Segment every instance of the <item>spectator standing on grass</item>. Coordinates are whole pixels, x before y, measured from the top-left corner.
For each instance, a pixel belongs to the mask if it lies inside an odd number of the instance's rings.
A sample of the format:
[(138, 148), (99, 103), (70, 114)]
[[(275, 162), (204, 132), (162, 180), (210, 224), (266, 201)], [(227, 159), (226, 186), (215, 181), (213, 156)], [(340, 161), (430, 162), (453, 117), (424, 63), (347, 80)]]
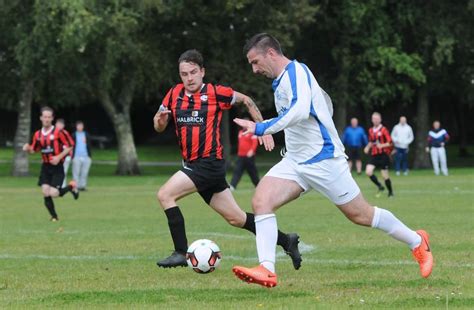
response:
[(413, 142), (414, 138), (413, 132), (411, 126), (407, 122), (406, 116), (401, 116), (397, 125), (396, 124), (391, 133), (392, 140), (394, 144), (395, 148), (395, 167), (396, 175), (399, 176), (402, 169), (404, 175), (408, 175), (408, 157), (409, 145)]
[(351, 124), (344, 129), (343, 136), (343, 143), (347, 150), (346, 152), (348, 156), (349, 169), (352, 170), (353, 163), (355, 162), (357, 174), (361, 175), (362, 169), (362, 164), (360, 152), (361, 148), (365, 147), (368, 143), (368, 139), (365, 131), (362, 127), (358, 125), (358, 119), (354, 117), (351, 120)]
[(433, 121), (433, 129), (429, 131), (428, 137), (428, 141), (429, 147), (426, 148), (427, 152), (430, 152), (432, 162), (434, 170), (435, 175), (439, 175), (441, 166), (441, 172), (446, 176), (448, 175), (447, 160), (445, 145), (449, 140), (450, 137), (445, 129), (441, 128), (439, 121)]
[[(244, 133), (241, 129), (238, 134), (238, 157), (230, 185), (230, 190), (235, 190), (245, 170), (247, 171), (249, 175), (254, 186), (257, 186), (259, 179), (257, 168), (255, 164), (255, 160), (256, 152), (258, 144), (258, 140), (257, 136), (248, 133)], [(244, 119), (248, 119), (248, 117)]]
[(87, 186), (87, 181), (90, 168), (92, 162), (91, 157), (90, 145), (90, 141), (88, 133), (84, 129), (84, 123), (81, 121), (76, 121), (76, 130), (73, 135), (75, 143), (73, 161), (73, 179), (77, 182), (77, 186), (80, 191), (85, 191)]

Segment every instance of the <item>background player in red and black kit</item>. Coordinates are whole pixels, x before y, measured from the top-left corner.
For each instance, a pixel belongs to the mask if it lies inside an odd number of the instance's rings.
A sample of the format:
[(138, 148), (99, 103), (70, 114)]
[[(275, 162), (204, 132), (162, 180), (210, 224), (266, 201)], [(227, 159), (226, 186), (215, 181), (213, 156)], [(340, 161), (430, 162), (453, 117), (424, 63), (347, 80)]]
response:
[[(239, 182), (244, 171), (246, 170), (248, 173), (255, 187), (259, 182), (259, 178), (257, 169), (255, 164), (255, 160), (256, 150), (258, 146), (257, 136), (253, 134), (249, 133), (244, 133), (244, 130), (241, 129), (238, 134), (238, 157), (230, 185), (232, 190), (236, 189)], [(246, 117), (244, 119), (248, 120), (250, 118)]]
[(23, 150), (32, 153), (37, 152), (41, 152), (43, 164), (42, 165), (38, 185), (41, 186), (44, 199), (44, 203), (51, 216), (51, 221), (57, 221), (58, 217), (54, 205), (53, 198), (60, 196), (61, 197), (69, 191), (73, 194), (74, 198), (78, 199), (79, 194), (75, 186), (75, 182), (71, 181), (68, 186), (61, 188), (64, 177), (64, 172), (63, 163), (66, 156), (71, 152), (74, 142), (68, 133), (63, 129), (59, 129), (52, 125), (54, 117), (54, 113), (52, 109), (48, 107), (42, 107), (40, 119), (42, 124), (42, 128), (34, 133), (31, 145), (26, 143), (23, 147)]
[[(263, 120), (260, 112), (253, 101), (247, 96), (235, 91), (231, 88), (209, 83), (203, 83), (205, 72), (202, 55), (196, 50), (188, 50), (179, 57), (179, 72), (182, 82), (174, 86), (167, 94), (154, 118), (154, 127), (157, 132), (162, 132), (166, 127), (170, 119), (175, 123), (176, 131), (183, 158), (183, 168), (173, 175), (158, 191), (158, 199), (166, 215), (175, 250), (169, 257), (158, 262), (158, 266), (167, 268), (187, 265), (185, 255), (187, 248), (187, 242), (184, 218), (177, 204), (179, 199), (197, 191), (205, 201), (209, 205), (232, 225), (238, 227), (243, 228), (255, 234), (255, 226), (254, 215), (241, 210), (233, 197), (226, 180), (226, 174), (220, 128), (223, 110), (230, 109), (234, 103), (242, 103), (246, 105), (253, 119), (257, 121)], [(298, 249), (299, 236), (295, 234), (285, 234), (279, 231), (278, 242), (292, 259), (295, 269), (299, 269), (301, 262), (301, 256)], [(265, 136), (260, 140), (267, 150), (272, 150), (274, 146), (273, 137)]]
[(369, 142), (363, 151), (367, 154), (370, 152), (371, 157), (369, 163), (366, 167), (366, 173), (374, 184), (378, 187), (377, 197), (385, 189), (374, 174), (374, 169), (377, 168), (381, 169), (381, 174), (385, 182), (385, 184), (388, 190), (388, 197), (392, 197), (393, 193), (391, 181), (389, 177), (389, 172), (390, 160), (389, 156), (392, 150), (392, 141), (389, 130), (381, 124), (382, 118), (380, 113), (374, 112), (372, 115), (372, 120), (373, 126), (369, 130)]

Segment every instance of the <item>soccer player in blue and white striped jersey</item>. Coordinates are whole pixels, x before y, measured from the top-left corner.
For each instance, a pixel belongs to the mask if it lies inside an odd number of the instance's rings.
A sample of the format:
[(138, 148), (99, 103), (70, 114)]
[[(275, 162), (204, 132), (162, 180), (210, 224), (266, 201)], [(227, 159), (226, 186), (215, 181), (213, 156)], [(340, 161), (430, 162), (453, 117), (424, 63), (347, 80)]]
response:
[(302, 194), (312, 189), (319, 191), (333, 202), (348, 219), (357, 224), (377, 228), (409, 246), (420, 266), (421, 276), (428, 277), (432, 271), (433, 259), (429, 246), (428, 235), (424, 230), (412, 231), (389, 211), (372, 206), (365, 200), (350, 173), (343, 146), (337, 133), (332, 117), (330, 99), (326, 96), (307, 66), (295, 60), (291, 61), (282, 52), (279, 42), (269, 34), (261, 33), (251, 38), (244, 47), (244, 53), (252, 67), (254, 73), (263, 75), (274, 80), (273, 85), (275, 104), (278, 117), (256, 123), (248, 120), (238, 119), (233, 120), (249, 133), (254, 133), (258, 136), (284, 131), (287, 152), (281, 161), (273, 167), (261, 180), (257, 187), (252, 203), (255, 214), (257, 249), (260, 265), (253, 268), (235, 266), (232, 271), (243, 281), (269, 287), (277, 286), (277, 276), (275, 272), (275, 253), (277, 237), (277, 224), (275, 212), (278, 208), (297, 198)]

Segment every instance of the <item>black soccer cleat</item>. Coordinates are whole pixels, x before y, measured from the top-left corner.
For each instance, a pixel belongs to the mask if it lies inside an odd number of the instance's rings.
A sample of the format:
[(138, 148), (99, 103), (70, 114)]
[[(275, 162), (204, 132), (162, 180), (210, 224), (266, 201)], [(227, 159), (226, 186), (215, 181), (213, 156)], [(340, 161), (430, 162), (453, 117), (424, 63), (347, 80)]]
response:
[(186, 256), (183, 254), (176, 251), (174, 251), (170, 256), (165, 259), (162, 260), (157, 262), (158, 267), (166, 268), (185, 267), (187, 266)]
[(73, 196), (76, 201), (79, 197), (79, 191), (71, 191), (71, 193)]
[(288, 234), (287, 234), (289, 241), (288, 243), (288, 247), (284, 249), (286, 254), (290, 256), (292, 260), (293, 265), (296, 271), (297, 270), (301, 267), (302, 258), (298, 247), (299, 241), (299, 235), (295, 233), (290, 233)]
[(73, 195), (73, 196), (76, 201), (79, 197), (79, 191), (77, 187), (77, 183), (73, 180), (71, 180), (68, 185), (70, 186), (70, 190), (72, 195)]

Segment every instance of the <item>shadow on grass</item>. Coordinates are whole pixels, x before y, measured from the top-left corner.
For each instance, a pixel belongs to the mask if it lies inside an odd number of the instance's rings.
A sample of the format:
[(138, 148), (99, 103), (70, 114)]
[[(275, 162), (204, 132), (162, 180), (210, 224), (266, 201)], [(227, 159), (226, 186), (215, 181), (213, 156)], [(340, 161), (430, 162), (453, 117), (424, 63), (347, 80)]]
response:
[(229, 303), (249, 300), (254, 301), (271, 299), (273, 301), (280, 299), (285, 300), (289, 298), (296, 298), (300, 297), (311, 296), (310, 292), (304, 292), (269, 290), (251, 287), (243, 289), (232, 289), (216, 288), (198, 289), (188, 288), (178, 289), (174, 288), (166, 289), (160, 289), (108, 291), (94, 291), (80, 292), (62, 293), (31, 300), (27, 304), (69, 305), (78, 304), (98, 305), (101, 304), (118, 304), (122, 305), (131, 304), (158, 304), (182, 302), (196, 302), (202, 304), (213, 302), (220, 302)]

